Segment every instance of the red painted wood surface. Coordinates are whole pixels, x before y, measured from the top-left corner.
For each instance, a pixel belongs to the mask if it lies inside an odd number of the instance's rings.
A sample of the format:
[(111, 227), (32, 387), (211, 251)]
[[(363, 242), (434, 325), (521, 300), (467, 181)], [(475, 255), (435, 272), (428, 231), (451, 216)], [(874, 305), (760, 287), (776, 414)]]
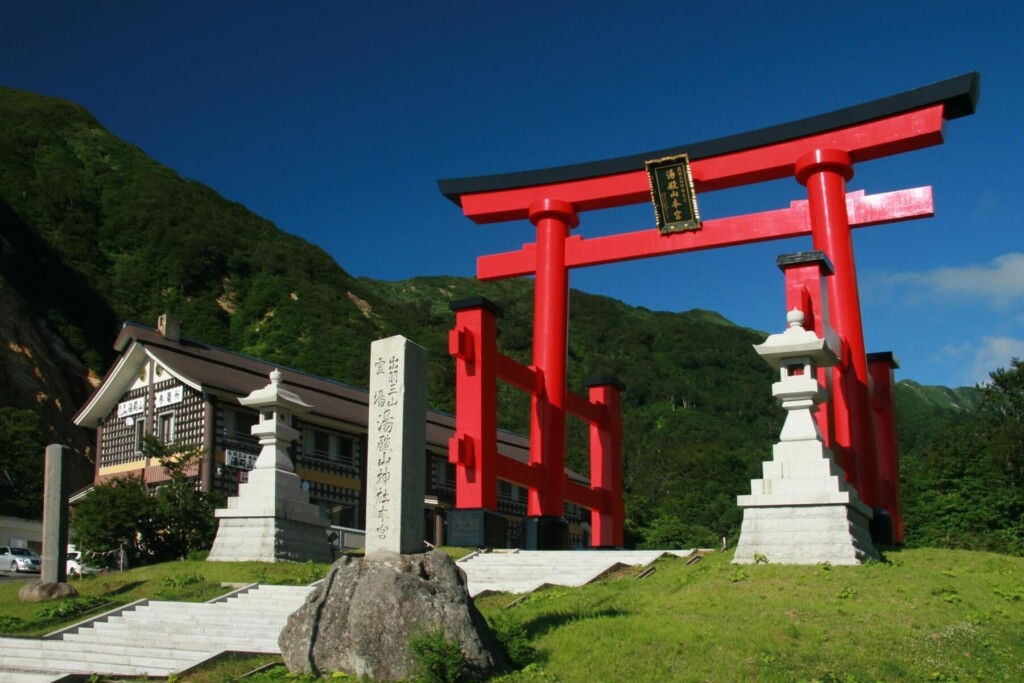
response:
[[(935, 145), (942, 143), (943, 104), (937, 104), (926, 108), (782, 143), (694, 161), (691, 166), (697, 193), (723, 189), (792, 176), (796, 159), (817, 149), (843, 149), (857, 163)], [(581, 212), (649, 202), (651, 198), (646, 170), (640, 169), (632, 172), (560, 183), (469, 194), (461, 196), (463, 213), (479, 224), (525, 219), (529, 217), (529, 207), (538, 201), (555, 199), (572, 204), (577, 212)]]
[[(807, 200), (793, 201), (789, 208), (705, 221), (701, 230), (663, 235), (655, 228), (589, 239), (576, 235), (568, 237), (565, 246), (567, 268), (586, 267), (630, 260), (809, 235), (811, 227)], [(848, 219), (852, 227), (870, 227), (898, 221), (934, 216), (934, 209), (931, 186), (864, 196), (863, 190), (846, 195)], [(533, 274), (536, 267), (536, 244), (531, 243), (516, 251), (482, 256), (477, 260), (477, 278), (486, 281)]]

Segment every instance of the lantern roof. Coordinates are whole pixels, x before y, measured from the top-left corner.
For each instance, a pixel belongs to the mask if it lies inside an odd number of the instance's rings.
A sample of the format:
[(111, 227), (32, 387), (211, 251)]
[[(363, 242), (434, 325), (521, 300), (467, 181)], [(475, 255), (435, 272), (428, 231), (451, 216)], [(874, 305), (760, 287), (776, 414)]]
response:
[(248, 396), (237, 399), (243, 405), (259, 409), (272, 406), (286, 409), (297, 414), (308, 413), (313, 407), (306, 403), (296, 394), (284, 388), (281, 383), (282, 374), (278, 369), (274, 369), (269, 375), (270, 383), (264, 387), (253, 391)]
[(771, 335), (761, 345), (754, 345), (754, 350), (774, 369), (779, 369), (787, 358), (809, 358), (812, 363), (818, 367), (829, 367), (837, 363), (837, 349), (832, 348), (832, 344), (803, 327), (805, 316), (801, 310), (795, 308), (787, 313), (788, 328), (783, 332)]

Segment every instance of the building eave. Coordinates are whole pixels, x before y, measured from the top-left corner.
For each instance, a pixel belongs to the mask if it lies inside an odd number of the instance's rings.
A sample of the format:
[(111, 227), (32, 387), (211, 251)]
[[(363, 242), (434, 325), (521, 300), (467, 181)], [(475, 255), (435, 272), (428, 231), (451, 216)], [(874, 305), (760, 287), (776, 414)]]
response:
[(140, 370), (148, 360), (148, 354), (142, 344), (135, 342), (120, 356), (94, 393), (73, 418), (75, 426), (96, 429), (104, 417), (110, 413), (135, 380)]

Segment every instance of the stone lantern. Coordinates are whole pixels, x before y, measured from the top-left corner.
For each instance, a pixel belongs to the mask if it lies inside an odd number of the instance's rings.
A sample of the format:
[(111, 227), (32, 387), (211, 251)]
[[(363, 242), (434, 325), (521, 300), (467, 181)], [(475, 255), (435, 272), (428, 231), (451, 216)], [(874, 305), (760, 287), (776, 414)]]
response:
[(812, 414), (818, 404), (826, 399), (825, 391), (817, 381), (815, 369), (819, 367), (830, 367), (836, 364), (837, 356), (834, 350), (821, 338), (803, 328), (804, 314), (798, 308), (787, 313), (787, 330), (780, 334), (771, 335), (763, 344), (754, 347), (763, 360), (779, 372), (779, 381), (773, 384), (772, 392), (787, 412), (785, 423), (780, 435), (781, 442), (821, 439), (822, 435)]
[(251, 430), (252, 435), (258, 437), (262, 450), (254, 465), (254, 469), (278, 469), (288, 472), (294, 472), (294, 467), (287, 452), (288, 446), (299, 437), (300, 432), (292, 426), (292, 416), (307, 414), (312, 407), (301, 400), (297, 395), (281, 386), (281, 373), (276, 369), (270, 373), (270, 384), (238, 400), (240, 404), (260, 410), (260, 420)]
[(772, 393), (787, 411), (779, 442), (773, 446), (773, 460), (763, 463), (763, 478), (751, 480), (751, 494), (738, 496), (737, 503), (745, 511), (734, 563), (752, 563), (761, 559), (782, 564), (817, 564), (826, 562), (836, 565), (858, 564), (864, 559), (878, 557), (868, 533), (872, 510), (860, 500), (855, 489), (848, 484), (830, 449), (826, 448), (813, 413), (817, 405), (828, 397), (816, 379), (816, 368), (836, 365), (838, 340), (821, 338), (803, 328), (804, 314), (796, 308), (787, 314), (788, 327), (785, 332), (769, 336), (763, 344), (754, 347), (758, 354), (779, 373), (779, 380), (772, 385)]
[(260, 440), (261, 452), (248, 476), (248, 481), (239, 486), (239, 495), (228, 499), (226, 508), (217, 510), (215, 514), (220, 521), (216, 538), (208, 559), (212, 561), (313, 561), (329, 562), (333, 560), (327, 535), (330, 523), (320, 515), (318, 506), (311, 504), (287, 451), (289, 446), (301, 434), (292, 424), (293, 416), (307, 414), (313, 408), (281, 385), (282, 373), (275, 369), (270, 375), (270, 384), (238, 400), (241, 404), (260, 410), (260, 419), (250, 432)]

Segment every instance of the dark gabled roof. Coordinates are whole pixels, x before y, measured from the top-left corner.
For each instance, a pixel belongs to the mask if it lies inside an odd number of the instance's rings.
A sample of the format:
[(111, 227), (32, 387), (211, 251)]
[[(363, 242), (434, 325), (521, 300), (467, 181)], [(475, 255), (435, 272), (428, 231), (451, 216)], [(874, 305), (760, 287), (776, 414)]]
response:
[(275, 369), (281, 370), (283, 382), (305, 402), (313, 406), (312, 414), (366, 427), (367, 392), (349, 385), (262, 360), (226, 349), (182, 337), (179, 342), (166, 339), (156, 329), (134, 323), (125, 323), (114, 346), (125, 350), (132, 342), (143, 344), (149, 353), (158, 359), (170, 370), (201, 385), (204, 390), (237, 396), (244, 396), (269, 384), (269, 373)]
[(731, 136), (654, 151), (592, 162), (510, 173), (439, 180), (438, 185), (442, 194), (461, 207), (461, 195), (571, 181), (630, 172), (645, 169), (645, 161), (687, 153), (692, 161), (731, 153), (809, 136), (914, 110), (940, 103), (944, 103), (944, 118), (948, 120), (973, 115), (980, 95), (980, 75), (976, 72), (970, 72), (923, 87), (823, 114)]
[[(282, 382), (306, 403), (313, 406), (312, 415), (325, 420), (338, 421), (366, 429), (368, 416), (368, 394), (366, 390), (219, 347), (182, 337), (179, 341), (167, 339), (155, 328), (126, 321), (113, 345), (125, 359), (136, 345), (143, 347), (147, 355), (157, 360), (172, 373), (192, 385), (215, 394), (242, 397), (269, 384), (269, 372), (278, 369), (282, 374)], [(74, 418), (76, 424), (92, 428), (97, 417), (107, 415), (120, 399), (122, 391), (102, 392), (105, 386), (116, 379), (115, 374), (129, 372), (133, 378), (137, 372), (118, 361), (106, 375), (101, 386)], [(427, 410), (427, 443), (432, 449), (447, 452), (449, 439), (454, 433), (455, 421), (452, 415), (433, 410)], [(526, 437), (499, 430), (499, 452), (522, 462), (528, 461), (529, 446)], [(577, 481), (587, 480), (570, 470), (570, 477)]]

